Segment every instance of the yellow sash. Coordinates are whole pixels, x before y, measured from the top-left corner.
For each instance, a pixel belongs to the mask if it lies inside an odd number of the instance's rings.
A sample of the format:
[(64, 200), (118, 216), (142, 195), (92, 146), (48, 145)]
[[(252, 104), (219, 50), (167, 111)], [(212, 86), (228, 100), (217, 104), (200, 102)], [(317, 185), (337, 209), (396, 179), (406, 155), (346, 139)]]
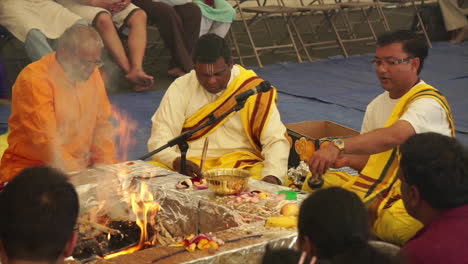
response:
[[(398, 171), (400, 158), (399, 146), (384, 152), (371, 155), (366, 165), (360, 174), (344, 185), (342, 187), (354, 192), (360, 196), (375, 217), (380, 210), (391, 207), (393, 203), (401, 198), (398, 187), (400, 183), (396, 176)], [(422, 98), (430, 98), (434, 99), (442, 106), (446, 113), (450, 125), (452, 136), (456, 136), (452, 114), (448, 103), (444, 96), (438, 92), (435, 88), (427, 84), (419, 84), (413, 88), (400, 99), (386, 123), (384, 127), (388, 127), (395, 123), (405, 112), (411, 103)]]
[[(253, 153), (242, 151), (231, 153), (213, 160), (208, 160), (205, 164), (205, 168), (227, 168), (231, 167), (238, 168), (250, 168), (257, 167), (256, 171), (262, 171), (259, 162), (263, 161), (261, 153), (262, 146), (260, 140), (265, 126), (269, 120), (272, 108), (276, 102), (277, 94), (276, 89), (272, 88), (270, 91), (252, 96), (247, 100), (243, 109), (239, 110), (244, 130), (255, 152)], [(218, 117), (225, 113), (234, 107), (237, 103), (235, 96), (243, 92), (254, 88), (263, 81), (253, 71), (245, 69), (238, 65), (236, 66), (240, 68), (240, 73), (231, 83), (220, 97), (215, 101), (204, 106), (185, 121), (182, 131), (194, 129), (204, 124), (210, 120), (210, 114)], [(190, 137), (188, 141), (190, 142), (201, 139), (209, 135), (227, 121), (236, 112), (234, 112), (216, 123), (202, 129)], [(192, 161), (198, 162), (198, 158), (191, 158)]]

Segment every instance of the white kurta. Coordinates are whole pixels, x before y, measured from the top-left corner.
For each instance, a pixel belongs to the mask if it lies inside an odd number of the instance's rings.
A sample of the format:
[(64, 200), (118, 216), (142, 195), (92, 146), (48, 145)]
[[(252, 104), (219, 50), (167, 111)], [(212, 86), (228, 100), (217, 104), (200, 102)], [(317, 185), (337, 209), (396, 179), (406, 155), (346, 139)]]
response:
[[(199, 84), (194, 69), (191, 72), (179, 78), (171, 84), (163, 98), (158, 109), (152, 118), (152, 131), (151, 136), (148, 142), (148, 148), (151, 151), (165, 144), (171, 139), (181, 134), (183, 125), (186, 119), (195, 113), (202, 107), (216, 100), (223, 92), (216, 94), (209, 93)], [(289, 152), (289, 144), (285, 136), (286, 129), (280, 119), (279, 112), (275, 104), (273, 108), (269, 121), (266, 125), (261, 139), (262, 149), (262, 155), (264, 159), (264, 167), (262, 173), (262, 177), (269, 175), (275, 175), (283, 181), (286, 177)], [(209, 140), (209, 146), (207, 154), (207, 158), (216, 158), (237, 151), (245, 151), (254, 152), (254, 149), (250, 143), (242, 125), (240, 114), (236, 113), (221, 126), (208, 136)], [(173, 160), (180, 156), (179, 150), (175, 147), (161, 152), (153, 156), (153, 159), (163, 163), (171, 168)], [(204, 138), (191, 143), (186, 157), (200, 157), (203, 148)], [(241, 71), (234, 65), (228, 85)]]
[[(399, 119), (407, 121), (412, 125), (416, 133), (434, 132), (448, 136), (451, 136), (451, 131), (449, 122), (445, 111), (439, 103), (435, 99), (429, 98), (422, 98), (413, 102)], [(376, 129), (384, 127), (394, 108), (400, 99), (391, 99), (388, 92), (386, 90), (385, 92), (376, 97), (367, 107), (363, 121), (361, 133), (365, 133)], [(420, 81), (417, 85), (424, 82)]]
[(53, 0), (0, 0), (0, 24), (7, 28), (16, 38), (25, 43), (25, 41), (27, 34), (31, 29), (39, 29), (47, 38), (54, 39), (58, 38), (66, 29), (76, 23), (81, 17), (73, 13)]

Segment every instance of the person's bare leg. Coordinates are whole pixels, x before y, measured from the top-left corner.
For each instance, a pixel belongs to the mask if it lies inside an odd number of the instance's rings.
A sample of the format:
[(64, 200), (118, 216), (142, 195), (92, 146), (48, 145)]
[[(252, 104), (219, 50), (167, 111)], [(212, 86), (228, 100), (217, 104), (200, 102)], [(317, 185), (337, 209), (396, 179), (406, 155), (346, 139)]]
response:
[(464, 26), (466, 27), (461, 28), (457, 33), (454, 38), (451, 39), (450, 42), (455, 44), (460, 43), (467, 39), (468, 39), (468, 26)]
[(154, 79), (153, 77), (146, 74), (143, 69), (143, 59), (145, 51), (146, 45), (146, 39), (147, 35), (146, 30), (147, 17), (145, 12), (142, 10), (136, 10), (130, 15), (131, 17), (127, 20), (127, 24), (130, 30), (128, 39), (128, 43), (130, 59), (130, 70), (126, 76), (128, 80), (135, 84), (134, 88), (136, 91), (140, 91), (149, 89), (153, 85)]
[(130, 64), (125, 52), (123, 45), (120, 39), (116, 29), (113, 23), (112, 18), (109, 14), (105, 12), (100, 12), (96, 17), (94, 21), (94, 26), (100, 34), (106, 48), (119, 66), (120, 66), (125, 73), (128, 73), (130, 70)]

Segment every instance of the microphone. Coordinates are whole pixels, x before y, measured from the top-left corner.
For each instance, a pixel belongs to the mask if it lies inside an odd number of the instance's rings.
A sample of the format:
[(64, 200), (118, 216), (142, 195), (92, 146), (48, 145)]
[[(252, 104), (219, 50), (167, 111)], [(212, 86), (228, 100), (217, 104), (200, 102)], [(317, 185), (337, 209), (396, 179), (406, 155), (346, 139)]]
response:
[(266, 92), (270, 90), (272, 86), (271, 85), (268, 81), (264, 81), (254, 88), (241, 93), (235, 96), (236, 101), (239, 102), (245, 101), (247, 99), (251, 96), (256, 94)]

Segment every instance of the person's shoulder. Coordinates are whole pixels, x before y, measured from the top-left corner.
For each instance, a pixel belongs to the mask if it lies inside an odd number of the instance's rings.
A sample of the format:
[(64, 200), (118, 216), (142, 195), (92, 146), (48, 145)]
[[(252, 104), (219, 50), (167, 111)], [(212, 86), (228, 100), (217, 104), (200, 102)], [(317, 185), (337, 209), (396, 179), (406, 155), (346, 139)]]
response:
[(19, 74), (14, 84), (14, 90), (18, 93), (27, 93), (40, 91), (41, 93), (47, 91), (46, 87), (52, 87), (51, 80), (55, 77), (50, 72), (50, 63), (46, 54), (46, 56), (39, 60), (31, 63), (24, 68)]
[(18, 76), (17, 80), (23, 80), (21, 79), (29, 80), (42, 79), (48, 77), (50, 67), (49, 58), (45, 57), (43, 57), (43, 58), (37, 61), (33, 62), (29, 64), (24, 68), (23, 69)]
[(169, 86), (165, 94), (170, 93), (181, 93), (186, 95), (191, 91), (195, 89), (198, 85), (198, 80), (196, 76), (195, 70), (191, 70), (190, 72), (174, 80)]

